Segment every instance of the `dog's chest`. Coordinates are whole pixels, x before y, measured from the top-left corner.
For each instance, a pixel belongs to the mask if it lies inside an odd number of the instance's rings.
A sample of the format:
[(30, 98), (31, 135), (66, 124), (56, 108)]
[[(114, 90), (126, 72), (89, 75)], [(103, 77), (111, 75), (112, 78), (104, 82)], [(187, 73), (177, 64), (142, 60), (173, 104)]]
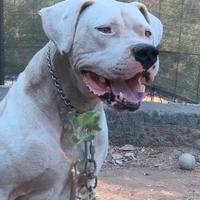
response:
[(75, 134), (75, 130), (72, 129), (72, 125), (68, 122), (64, 125), (64, 128), (61, 134), (60, 143), (60, 149), (62, 150), (64, 157), (70, 161), (71, 165), (72, 165), (73, 162), (77, 162), (77, 160), (80, 164), (80, 170), (83, 169), (85, 158), (85, 150), (84, 143), (77, 145), (73, 142), (73, 135)]

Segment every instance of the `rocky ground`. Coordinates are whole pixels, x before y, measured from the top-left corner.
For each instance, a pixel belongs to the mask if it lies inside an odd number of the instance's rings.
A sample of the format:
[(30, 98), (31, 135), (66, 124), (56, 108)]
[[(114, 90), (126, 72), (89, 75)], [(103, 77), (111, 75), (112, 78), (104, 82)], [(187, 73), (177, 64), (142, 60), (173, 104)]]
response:
[[(126, 145), (122, 147), (111, 147), (106, 161), (101, 174), (97, 191), (97, 200), (200, 200), (200, 154), (199, 150), (190, 148), (159, 147), (157, 148), (140, 148), (129, 145)], [(178, 158), (183, 153), (190, 153), (196, 157), (196, 166), (194, 170), (190, 171), (180, 169), (178, 163)]]

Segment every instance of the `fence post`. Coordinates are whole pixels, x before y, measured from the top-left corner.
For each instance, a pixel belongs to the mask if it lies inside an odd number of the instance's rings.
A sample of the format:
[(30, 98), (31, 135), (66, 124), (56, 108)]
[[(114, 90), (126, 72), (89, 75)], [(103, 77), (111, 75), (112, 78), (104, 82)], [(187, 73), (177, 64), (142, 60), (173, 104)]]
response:
[(3, 65), (5, 64), (4, 60), (5, 62), (4, 58), (5, 60), (4, 53), (4, 0), (0, 0), (0, 85), (3, 85), (4, 83), (4, 74), (5, 70), (4, 72), (5, 67), (4, 69), (5, 66)]

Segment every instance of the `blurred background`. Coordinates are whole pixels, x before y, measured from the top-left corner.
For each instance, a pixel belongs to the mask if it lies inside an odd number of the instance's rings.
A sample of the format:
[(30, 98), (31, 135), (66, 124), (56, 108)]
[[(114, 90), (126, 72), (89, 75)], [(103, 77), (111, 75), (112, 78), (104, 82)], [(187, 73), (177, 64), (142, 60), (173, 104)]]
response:
[[(160, 71), (153, 85), (149, 88), (150, 96), (157, 96), (179, 102), (200, 103), (200, 0), (143, 0), (139, 2), (143, 2), (153, 14), (160, 18), (164, 25), (164, 36), (160, 48), (161, 52), (160, 57)], [(17, 76), (25, 67), (31, 58), (47, 41), (42, 30), (40, 19), (37, 13), (42, 7), (53, 4), (59, 0), (0, 0), (0, 45), (1, 49), (0, 64), (0, 83), (4, 85), (4, 80), (15, 80)]]

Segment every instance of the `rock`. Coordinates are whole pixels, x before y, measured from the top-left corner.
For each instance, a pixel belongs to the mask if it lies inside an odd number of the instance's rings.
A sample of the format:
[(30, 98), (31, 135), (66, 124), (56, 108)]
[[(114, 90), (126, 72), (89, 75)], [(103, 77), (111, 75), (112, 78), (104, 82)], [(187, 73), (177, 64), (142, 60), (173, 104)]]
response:
[(154, 167), (157, 168), (161, 167), (163, 165), (159, 164), (155, 164)]
[(195, 157), (192, 155), (188, 153), (186, 153), (182, 154), (179, 158), (179, 166), (181, 169), (188, 170), (193, 170), (195, 168), (196, 162)]
[(127, 145), (129, 144), (122, 146), (124, 147), (119, 148), (119, 150), (124, 151), (134, 151), (135, 149), (136, 148), (132, 145)]
[(121, 160), (115, 160), (115, 164), (120, 165), (118, 166), (122, 166), (123, 165), (123, 161)]
[(112, 158), (115, 160), (119, 160), (123, 159), (123, 156), (120, 154), (114, 153), (113, 155), (112, 153)]
[(131, 159), (137, 160), (134, 155), (134, 153), (130, 152), (128, 152), (124, 154), (125, 157), (130, 159), (133, 160)]
[(150, 176), (150, 174), (145, 172), (144, 171), (144, 176)]
[(178, 149), (174, 149), (172, 153), (172, 155), (173, 155), (177, 158), (181, 157), (180, 156), (183, 152), (182, 151)]

